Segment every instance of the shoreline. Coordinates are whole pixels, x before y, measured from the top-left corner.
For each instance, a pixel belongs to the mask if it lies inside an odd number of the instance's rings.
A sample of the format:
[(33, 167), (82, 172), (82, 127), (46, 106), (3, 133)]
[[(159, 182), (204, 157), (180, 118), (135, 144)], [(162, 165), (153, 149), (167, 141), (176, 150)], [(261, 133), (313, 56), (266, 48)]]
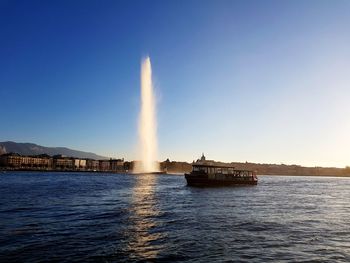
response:
[[(125, 171), (124, 172), (120, 171), (116, 172), (117, 171), (100, 171), (68, 170), (53, 170), (31, 169), (9, 169), (1, 167), (0, 170), (1, 173), (12, 172), (40, 172), (67, 173), (90, 173), (111, 174), (120, 174), (139, 175), (131, 172)], [(258, 174), (257, 176), (283, 176), (304, 177), (335, 177), (346, 178), (350, 178), (350, 175), (324, 175), (296, 174)], [(155, 175), (167, 175), (180, 176), (184, 176), (185, 173), (177, 172), (168, 173), (166, 172), (157, 172), (159, 173), (155, 173)]]
[(260, 176), (285, 176), (302, 177), (335, 177), (350, 178), (350, 175), (307, 175), (293, 174), (295, 175), (291, 174), (260, 174), (256, 175), (259, 177)]
[(3, 168), (4, 167), (0, 168), (0, 172), (60, 172), (64, 173), (68, 172), (79, 173), (105, 173), (124, 174), (129, 174), (128, 172), (116, 171), (105, 171), (81, 170), (73, 170), (69, 169), (65, 170), (58, 170), (46, 169), (48, 170), (40, 169), (11, 169)]

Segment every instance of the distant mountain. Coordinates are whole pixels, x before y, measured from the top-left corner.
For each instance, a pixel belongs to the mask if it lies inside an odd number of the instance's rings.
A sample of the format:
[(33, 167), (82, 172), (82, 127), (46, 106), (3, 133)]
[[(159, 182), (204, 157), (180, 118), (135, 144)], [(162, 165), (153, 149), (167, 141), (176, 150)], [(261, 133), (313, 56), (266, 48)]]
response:
[(51, 156), (60, 154), (65, 156), (81, 158), (100, 159), (107, 159), (107, 157), (102, 156), (89, 152), (85, 152), (71, 149), (64, 147), (46, 147), (31, 143), (18, 143), (10, 141), (5, 142), (0, 142), (0, 154), (14, 152), (12, 153), (17, 153), (23, 155), (32, 155), (47, 154)]

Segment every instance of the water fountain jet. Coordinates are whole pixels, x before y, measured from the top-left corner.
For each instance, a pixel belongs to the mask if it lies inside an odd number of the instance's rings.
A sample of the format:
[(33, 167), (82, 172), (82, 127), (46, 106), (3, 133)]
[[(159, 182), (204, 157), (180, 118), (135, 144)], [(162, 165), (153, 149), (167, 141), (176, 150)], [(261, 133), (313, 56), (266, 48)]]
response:
[(159, 164), (157, 161), (157, 135), (156, 106), (155, 96), (153, 88), (152, 79), (152, 75), (151, 62), (149, 57), (147, 57), (142, 61), (141, 68), (141, 108), (139, 118), (139, 125), (138, 129), (139, 135), (139, 145), (141, 161), (136, 163), (133, 172), (138, 173), (148, 173), (159, 172)]

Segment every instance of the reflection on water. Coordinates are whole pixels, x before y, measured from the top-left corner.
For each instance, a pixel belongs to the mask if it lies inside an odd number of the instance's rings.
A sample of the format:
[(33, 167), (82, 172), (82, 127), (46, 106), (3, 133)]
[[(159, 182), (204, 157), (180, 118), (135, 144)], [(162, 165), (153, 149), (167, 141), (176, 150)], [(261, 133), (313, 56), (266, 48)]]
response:
[(75, 173), (39, 173), (13, 172), (0, 176), (0, 262), (184, 262), (188, 263), (203, 262), (350, 262), (350, 204), (349, 200), (350, 178), (333, 178), (262, 176), (257, 187), (237, 187), (199, 188), (187, 187), (183, 176), (163, 175), (141, 175), (137, 176), (112, 174), (108, 175)]
[(159, 253), (162, 249), (161, 243), (165, 236), (163, 233), (159, 232), (160, 223), (157, 219), (161, 214), (159, 207), (158, 201), (155, 195), (155, 189), (157, 182), (157, 176), (153, 174), (145, 174), (143, 175), (135, 175), (136, 179), (135, 185), (132, 189), (132, 197), (130, 206), (129, 227), (127, 235), (129, 236), (128, 244), (128, 249), (131, 258), (152, 259), (156, 258)]

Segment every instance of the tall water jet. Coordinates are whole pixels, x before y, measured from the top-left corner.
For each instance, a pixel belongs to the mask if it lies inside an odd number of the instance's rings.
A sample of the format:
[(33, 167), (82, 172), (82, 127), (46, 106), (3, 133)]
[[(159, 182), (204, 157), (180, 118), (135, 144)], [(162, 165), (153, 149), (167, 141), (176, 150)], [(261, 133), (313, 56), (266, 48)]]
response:
[(152, 79), (152, 72), (150, 58), (146, 57), (142, 62), (141, 67), (141, 107), (139, 119), (139, 142), (141, 162), (136, 165), (134, 172), (141, 173), (159, 172), (159, 164), (157, 161), (157, 129), (155, 97), (153, 88)]

